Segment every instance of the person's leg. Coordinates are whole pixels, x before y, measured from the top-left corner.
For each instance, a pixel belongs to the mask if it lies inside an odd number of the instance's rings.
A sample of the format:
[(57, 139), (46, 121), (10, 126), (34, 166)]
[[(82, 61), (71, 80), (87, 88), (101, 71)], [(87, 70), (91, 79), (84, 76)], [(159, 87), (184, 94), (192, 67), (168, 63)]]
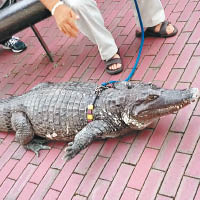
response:
[(8, 40), (12, 38), (8, 38), (8, 39), (1, 41), (0, 44), (2, 45), (8, 41), (10, 41)]
[[(0, 42), (0, 43), (3, 47), (5, 49), (11, 49), (13, 52), (18, 53), (24, 51), (26, 49), (26, 45), (18, 38), (13, 36), (14, 37), (11, 37), (5, 40)], [(6, 9), (6, 7), (10, 6), (12, 4), (16, 3), (16, 0), (9, 0), (11, 1), (6, 1), (6, 2), (2, 8), (0, 10), (2, 9)]]
[[(118, 52), (118, 48), (113, 38), (111, 33), (105, 28), (103, 18), (99, 10), (95, 1), (93, 0), (63, 0), (67, 5), (71, 7), (76, 14), (80, 17), (76, 22), (78, 27), (80, 31), (81, 32), (90, 39), (93, 43), (97, 45), (98, 47), (99, 52), (102, 59), (107, 61), (114, 57), (115, 58), (119, 58)], [(122, 64), (111, 64), (110, 69), (117, 69), (122, 67)]]
[[(161, 0), (137, 0), (137, 1), (144, 27), (152, 27), (164, 21), (165, 19), (165, 14), (164, 9), (160, 1)], [(136, 21), (137, 25), (139, 25), (139, 22), (137, 12), (135, 8), (135, 4), (133, 3), (134, 4), (133, 9), (134, 7), (134, 14)]]
[[(164, 9), (162, 5), (160, 0), (139, 0), (137, 1), (141, 16), (143, 24), (144, 27), (148, 28), (153, 27), (153, 29), (149, 29), (159, 33), (161, 29), (165, 29), (161, 32), (165, 31), (164, 37), (165, 36), (173, 36), (173, 32), (174, 34), (178, 31), (174, 29), (176, 29), (171, 23), (165, 22), (165, 14)], [(136, 22), (139, 27), (139, 21), (136, 9), (135, 10), (135, 5), (133, 2), (134, 6), (134, 14), (136, 21)]]

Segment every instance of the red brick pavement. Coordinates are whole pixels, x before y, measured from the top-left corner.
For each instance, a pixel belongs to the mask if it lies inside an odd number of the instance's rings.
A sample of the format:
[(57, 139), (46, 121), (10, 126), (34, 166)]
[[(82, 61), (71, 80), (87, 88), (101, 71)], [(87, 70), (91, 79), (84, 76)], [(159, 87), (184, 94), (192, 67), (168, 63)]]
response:
[[(99, 200), (103, 199), (114, 200), (132, 200), (136, 199), (143, 200), (200, 200), (200, 144), (199, 140), (200, 132), (200, 103), (196, 102), (176, 114), (160, 119), (149, 128), (139, 133), (133, 132), (132, 134), (124, 137), (95, 142), (68, 163), (62, 160), (64, 143), (51, 143), (52, 149), (48, 151), (41, 151), (39, 159), (32, 152), (28, 152), (14, 140), (14, 134), (0, 133), (0, 199), (21, 200), (35, 199), (34, 200), (48, 199)], [(65, 37), (58, 29), (52, 17), (36, 25), (47, 43), (56, 62), (50, 63), (41, 46), (29, 28), (17, 34), (28, 46), (27, 50), (20, 54), (16, 54), (0, 48), (0, 97), (7, 97), (11, 95), (18, 95), (23, 93), (39, 83), (45, 81), (88, 81), (101, 83), (110, 80), (122, 80), (128, 76), (135, 61), (141, 39), (135, 38), (135, 22), (133, 16), (131, 1), (127, 0), (96, 0), (105, 20), (105, 24), (112, 33), (119, 47), (124, 62), (125, 70), (122, 74), (110, 77), (105, 71), (103, 63), (100, 58), (97, 48), (81, 34), (75, 39)], [(167, 18), (175, 24), (179, 30), (177, 36), (168, 39), (150, 38), (145, 39), (141, 60), (138, 68), (132, 79), (146, 82), (151, 81), (160, 86), (168, 88), (177, 88), (200, 87), (200, 33), (200, 2), (196, 0), (163, 0)]]

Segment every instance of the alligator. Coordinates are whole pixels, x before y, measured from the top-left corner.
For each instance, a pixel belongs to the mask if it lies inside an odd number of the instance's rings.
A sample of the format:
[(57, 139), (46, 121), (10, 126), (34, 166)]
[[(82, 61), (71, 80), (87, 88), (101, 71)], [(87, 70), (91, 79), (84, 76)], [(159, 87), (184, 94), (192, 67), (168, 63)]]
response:
[(176, 112), (187, 105), (199, 98), (199, 92), (197, 88), (181, 90), (170, 90), (158, 87), (151, 83), (138, 83), (121, 81), (116, 83), (109, 87), (99, 86), (95, 83), (72, 82), (56, 83), (46, 82), (48, 83), (41, 83), (29, 91), (19, 96), (14, 96), (0, 100), (0, 131), (5, 132), (16, 132), (15, 140), (28, 149), (34, 151), (37, 155), (41, 149), (51, 149), (43, 143), (50, 140), (69, 142), (65, 150), (66, 152), (65, 157), (66, 161), (71, 159), (90, 144), (96, 139), (101, 138), (117, 137), (126, 134), (128, 130), (141, 130), (145, 128), (160, 117)]

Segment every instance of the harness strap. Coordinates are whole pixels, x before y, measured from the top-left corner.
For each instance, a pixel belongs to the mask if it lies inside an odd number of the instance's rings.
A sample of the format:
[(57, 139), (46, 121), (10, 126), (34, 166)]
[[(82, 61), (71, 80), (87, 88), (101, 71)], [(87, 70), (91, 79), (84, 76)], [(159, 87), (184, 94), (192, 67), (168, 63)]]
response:
[(101, 92), (106, 89), (113, 87), (113, 85), (105, 86), (100, 85), (102, 86), (97, 86), (95, 90), (95, 94), (91, 100), (91, 103), (88, 104), (87, 109), (87, 119), (88, 123), (94, 120), (93, 112), (95, 103)]

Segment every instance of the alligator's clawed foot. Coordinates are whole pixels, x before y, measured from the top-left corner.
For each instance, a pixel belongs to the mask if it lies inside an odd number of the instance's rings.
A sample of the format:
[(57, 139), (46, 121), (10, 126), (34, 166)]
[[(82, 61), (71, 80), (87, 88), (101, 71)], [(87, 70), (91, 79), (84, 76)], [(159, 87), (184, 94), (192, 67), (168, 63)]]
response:
[(69, 142), (68, 145), (68, 147), (73, 145), (75, 143), (73, 142)]
[(71, 143), (68, 143), (68, 145), (65, 149), (66, 154), (65, 155), (63, 158), (64, 159), (67, 161), (68, 161), (75, 157), (79, 152), (80, 151), (77, 145), (76, 146), (73, 142), (69, 142)]
[(42, 150), (49, 150), (52, 148), (46, 145), (43, 145), (47, 143), (47, 140), (43, 139), (40, 139), (36, 138), (32, 140), (29, 144), (23, 146), (27, 149), (32, 151), (36, 154), (37, 158), (39, 155), (39, 151)]

